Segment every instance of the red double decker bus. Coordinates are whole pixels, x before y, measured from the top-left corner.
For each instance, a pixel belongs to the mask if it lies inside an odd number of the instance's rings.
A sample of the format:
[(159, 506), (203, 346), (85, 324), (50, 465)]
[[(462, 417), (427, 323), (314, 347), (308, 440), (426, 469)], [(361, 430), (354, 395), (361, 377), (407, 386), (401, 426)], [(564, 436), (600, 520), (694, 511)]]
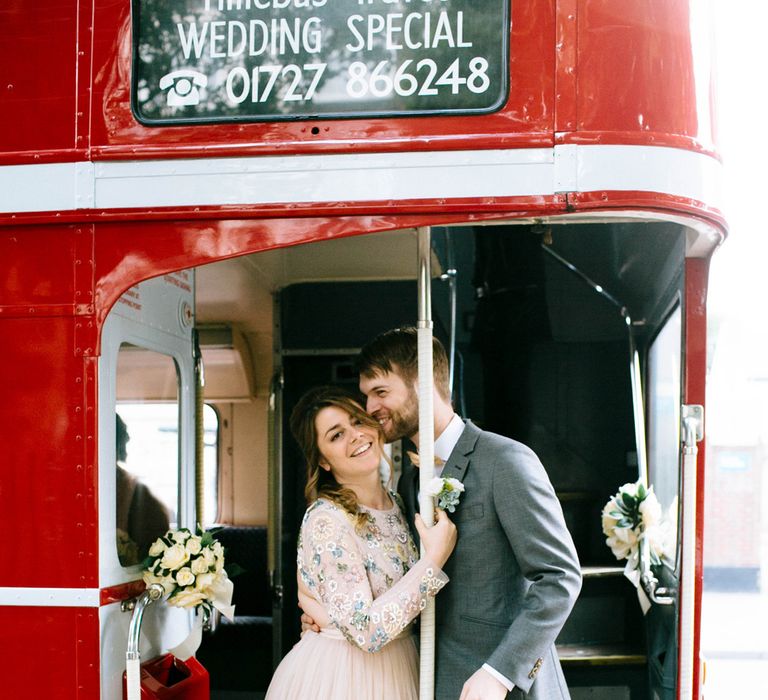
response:
[[(701, 3), (680, 1), (553, 0), (132, 0), (9, 0), (0, 9), (0, 357), (4, 372), (4, 456), (0, 463), (0, 512), (9, 543), (0, 592), (5, 697), (121, 698), (132, 601), (141, 593), (140, 538), (125, 528), (126, 479), (132, 497), (148, 489), (136, 519), (150, 523), (150, 500), (162, 502), (167, 527), (220, 522), (251, 577), (235, 585), (241, 620), (206, 634), (197, 658), (210, 674), (211, 692), (263, 693), (272, 670), (299, 635), (295, 598), (295, 538), (302, 509), (298, 454), (287, 436), (285, 415), (305, 388), (318, 382), (355, 383), (351, 360), (372, 334), (415, 320), (415, 229), (431, 229), (435, 327), (450, 349), (456, 406), (483, 427), (527, 441), (540, 456), (558, 493), (583, 566), (584, 588), (557, 646), (574, 698), (702, 698), (699, 651), (704, 465), (701, 445), (706, 361), (706, 301), (709, 258), (727, 233), (720, 202), (709, 19)], [(673, 534), (665, 559), (642, 578), (647, 612), (603, 541), (599, 511), (621, 484), (641, 480), (653, 485)], [(188, 613), (159, 604), (147, 609), (140, 657), (160, 658), (190, 630)], [(205, 480), (206, 434), (219, 468)], [(205, 403), (218, 415), (217, 428), (203, 429)], [(149, 422), (165, 439), (161, 450), (144, 435)]]

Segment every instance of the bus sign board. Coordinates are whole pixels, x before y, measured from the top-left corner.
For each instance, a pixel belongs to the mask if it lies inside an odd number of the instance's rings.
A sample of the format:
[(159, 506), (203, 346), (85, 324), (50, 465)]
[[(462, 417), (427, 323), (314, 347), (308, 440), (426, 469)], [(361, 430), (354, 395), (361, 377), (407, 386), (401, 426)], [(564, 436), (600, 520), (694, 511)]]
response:
[(138, 120), (146, 124), (159, 124), (443, 114), (487, 113), (500, 109), (507, 96), (509, 0), (175, 0), (134, 0), (132, 106)]

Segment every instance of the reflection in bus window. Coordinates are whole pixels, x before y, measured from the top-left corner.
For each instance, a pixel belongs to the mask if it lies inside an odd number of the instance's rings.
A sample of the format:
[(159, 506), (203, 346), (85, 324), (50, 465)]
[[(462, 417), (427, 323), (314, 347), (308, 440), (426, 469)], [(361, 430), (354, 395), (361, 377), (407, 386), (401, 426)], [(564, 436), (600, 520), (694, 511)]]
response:
[(118, 357), (116, 436), (116, 505), (117, 549), (121, 565), (128, 566), (140, 563), (146, 556), (151, 543), (177, 522), (179, 491), (179, 418), (177, 370), (173, 358), (124, 343)]
[(681, 404), (681, 362), (682, 342), (681, 311), (679, 305), (673, 312), (650, 346), (648, 358), (648, 445), (649, 479), (670, 524), (670, 535), (673, 539), (669, 545), (668, 551), (673, 554), (676, 549), (678, 497), (680, 479), (679, 472)]

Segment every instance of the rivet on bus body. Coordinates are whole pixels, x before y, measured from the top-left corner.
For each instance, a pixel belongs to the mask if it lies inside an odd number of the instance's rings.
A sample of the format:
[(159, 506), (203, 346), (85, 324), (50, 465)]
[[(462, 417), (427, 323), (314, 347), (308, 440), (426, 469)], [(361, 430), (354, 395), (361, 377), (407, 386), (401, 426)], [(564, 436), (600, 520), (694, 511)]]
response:
[(80, 413), (82, 409), (81, 408), (80, 406), (76, 406), (75, 409), (75, 413)]
[(82, 436), (80, 435), (76, 435), (75, 439), (76, 439), (77, 442), (82, 441)]
[(76, 464), (76, 471), (82, 471), (83, 469), (83, 468), (82, 464), (78, 464), (77, 466)]

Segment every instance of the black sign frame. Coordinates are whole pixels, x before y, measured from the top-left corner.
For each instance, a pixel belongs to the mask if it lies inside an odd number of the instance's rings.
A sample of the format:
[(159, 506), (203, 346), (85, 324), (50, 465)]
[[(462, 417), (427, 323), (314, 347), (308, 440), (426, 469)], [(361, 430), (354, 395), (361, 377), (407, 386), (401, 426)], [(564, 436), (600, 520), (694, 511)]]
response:
[[(405, 103), (398, 107), (390, 104), (389, 108), (378, 109), (373, 100), (354, 110), (354, 103), (349, 102), (346, 108), (313, 109), (299, 112), (225, 113), (212, 113), (196, 114), (191, 108), (197, 104), (184, 104), (185, 97), (203, 89), (207, 77), (195, 71), (177, 69), (166, 73), (158, 82), (158, 86), (166, 85), (167, 93), (157, 89), (152, 97), (158, 103), (161, 95), (167, 99), (166, 114), (162, 114), (162, 108), (155, 108), (153, 113), (145, 108), (147, 100), (139, 100), (140, 94), (148, 93), (146, 73), (140, 69), (148, 63), (142, 59), (142, 54), (149, 54), (153, 49), (149, 43), (142, 43), (142, 6), (156, 4), (166, 9), (169, 4), (179, 5), (194, 2), (202, 6), (207, 0), (189, 0), (173, 3), (156, 0), (132, 0), (132, 28), (131, 109), (138, 122), (146, 126), (162, 126), (204, 124), (289, 122), (349, 119), (365, 119), (440, 116), (472, 116), (497, 112), (506, 104), (509, 94), (509, 56), (510, 0), (402, 0), (396, 5), (384, 0), (356, 0), (363, 9), (371, 6), (382, 11), (393, 7), (407, 10), (410, 6), (426, 11), (405, 16), (403, 22), (422, 23), (422, 33), (411, 33), (411, 43), (415, 44), (413, 36), (424, 45), (429, 40), (455, 44), (448, 47), (448, 59), (454, 59), (448, 66), (440, 65), (430, 56), (435, 55), (434, 47), (424, 47), (432, 50), (432, 54), (420, 60), (404, 58), (393, 75), (389, 75), (382, 69), (377, 76), (377, 70), (388, 62), (380, 55), (369, 60), (377, 64), (371, 71), (363, 61), (345, 63), (348, 74), (346, 89), (349, 94), (350, 85), (359, 91), (390, 88), (385, 97), (406, 98), (418, 92), (420, 97), (431, 90), (435, 92), (445, 87), (445, 94), (450, 89), (452, 96), (458, 95), (464, 85), (464, 93), (481, 91), (487, 79), (492, 99), (481, 105), (450, 105), (450, 97), (437, 107), (423, 106), (426, 98), (413, 104)], [(228, 95), (247, 101), (249, 96), (254, 103), (256, 86), (246, 93), (244, 88), (251, 75), (250, 85), (257, 86), (264, 71), (269, 71), (265, 84), (287, 76), (295, 84), (299, 83), (296, 74), (304, 70), (308, 76), (301, 76), (305, 89), (313, 87), (307, 77), (322, 71), (315, 65), (328, 65), (306, 63), (302, 65), (266, 66), (250, 66), (252, 73), (240, 66), (231, 66), (226, 78)], [(490, 20), (481, 12), (469, 23), (476, 28), (483, 22), (482, 31), (488, 31), (487, 27), (493, 25), (500, 27), (489, 50), (482, 48), (469, 57), (465, 51), (463, 64), (457, 53), (464, 47), (474, 48), (474, 41), (464, 37), (464, 12), (469, 7), (483, 5), (496, 5), (502, 10), (501, 15)], [(391, 50), (391, 43), (382, 47), (371, 41), (369, 37), (380, 38), (374, 34), (383, 21), (379, 17), (390, 16), (369, 12), (368, 15), (356, 14), (347, 23), (348, 35), (361, 47), (372, 53)], [(183, 30), (179, 28), (179, 36), (188, 40), (184, 48), (191, 52), (199, 45), (195, 41), (206, 34), (202, 30), (194, 34), (189, 22), (189, 33), (184, 37)], [(403, 33), (403, 25), (396, 25), (404, 13), (394, 13), (393, 29), (387, 36), (386, 42), (402, 40), (398, 35)], [(300, 4), (345, 2), (356, 8), (355, 0), (292, 0)], [(149, 55), (149, 63), (162, 61), (169, 53), (160, 51)], [(433, 4), (443, 9), (438, 13), (431, 13), (432, 25), (426, 17), (428, 8)], [(209, 36), (221, 41), (225, 37), (211, 29)], [(386, 33), (388, 19), (384, 19), (380, 33)], [(449, 15), (446, 8), (455, 9), (453, 16), (442, 17), (438, 15)], [(170, 92), (175, 94), (176, 105), (171, 105)], [(208, 22), (208, 29), (214, 24), (224, 24), (224, 21)], [(359, 79), (352, 71), (352, 66), (363, 76)], [(283, 74), (275, 77), (275, 68), (281, 68)], [(261, 4), (275, 0), (252, 0)], [(216, 5), (219, 0), (208, 0), (211, 6)], [(167, 114), (171, 106), (177, 113)], [(289, 5), (291, 0), (276, 0)], [(244, 25), (238, 19), (231, 24)], [(404, 87), (403, 94), (393, 94)], [(152, 25), (157, 26), (158, 21), (155, 17)], [(348, 50), (353, 45), (349, 41), (346, 46)], [(229, 86), (231, 75), (236, 77)], [(215, 42), (211, 41), (211, 55)], [(179, 95), (174, 92), (179, 85)], [(293, 15), (293, 22), (300, 21)], [(177, 80), (175, 84), (169, 83), (173, 79)], [(244, 4), (249, 0), (240, 0)], [(418, 66), (418, 72), (412, 70)]]

